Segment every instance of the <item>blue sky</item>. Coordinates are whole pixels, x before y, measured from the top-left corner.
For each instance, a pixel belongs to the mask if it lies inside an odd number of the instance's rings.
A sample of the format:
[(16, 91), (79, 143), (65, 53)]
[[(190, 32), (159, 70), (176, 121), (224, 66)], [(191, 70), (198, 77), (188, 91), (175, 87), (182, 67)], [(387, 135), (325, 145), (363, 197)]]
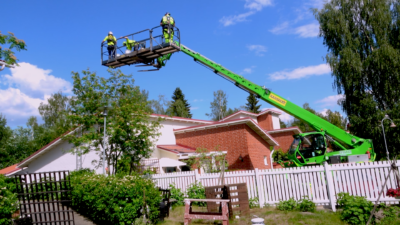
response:
[[(10, 31), (26, 42), (29, 51), (17, 52), (20, 66), (15, 69), (6, 69), (0, 72), (0, 113), (5, 115), (11, 127), (24, 126), (28, 117), (32, 115), (40, 117), (37, 107), (52, 94), (60, 90), (69, 95), (73, 94), (71, 90), (72, 84), (71, 71), (79, 72), (88, 68), (101, 76), (108, 77), (107, 69), (100, 64), (100, 43), (110, 30), (118, 37), (156, 26), (166, 11), (170, 12), (181, 32), (181, 42), (185, 45), (233, 71), (260, 85), (264, 85), (276, 93), (299, 105), (307, 102), (320, 113), (326, 109), (341, 110), (336, 102), (339, 97), (334, 89), (329, 67), (324, 60), (327, 50), (318, 34), (318, 24), (309, 8), (320, 8), (324, 0), (251, 0), (157, 1), (151, 1), (150, 5), (145, 1), (79, 1), (75, 0), (65, 1), (14, 1), (2, 2), (2, 15), (3, 21), (0, 31), (4, 33)], [(124, 73), (132, 74), (138, 86), (149, 91), (151, 99), (155, 99), (164, 94), (169, 100), (176, 86), (181, 88), (192, 107), (193, 118), (208, 119), (204, 114), (210, 112), (210, 103), (213, 99), (213, 92), (221, 89), (228, 94), (228, 107), (238, 107), (245, 104), (248, 94), (196, 63), (183, 53), (175, 53), (166, 67), (156, 72), (139, 73), (135, 66), (121, 68)], [(273, 108), (268, 103), (260, 101), (263, 108)], [(287, 115), (281, 115), (285, 122), (291, 118)]]

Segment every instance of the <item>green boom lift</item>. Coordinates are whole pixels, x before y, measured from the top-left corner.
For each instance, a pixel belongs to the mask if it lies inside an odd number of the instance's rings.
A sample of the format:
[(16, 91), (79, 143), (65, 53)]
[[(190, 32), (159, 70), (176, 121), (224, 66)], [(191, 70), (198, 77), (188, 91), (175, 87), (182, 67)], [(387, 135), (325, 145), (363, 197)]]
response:
[[(112, 65), (116, 67), (127, 65), (140, 63), (145, 64), (140, 66), (152, 66), (160, 68), (154, 61), (159, 57), (163, 57), (174, 52), (181, 51), (192, 58), (197, 62), (212, 70), (216, 74), (235, 84), (238, 87), (248, 92), (253, 94), (289, 114), (308, 123), (316, 132), (301, 133), (294, 136), (294, 140), (288, 152), (289, 163), (284, 166), (294, 165), (301, 166), (321, 164), (326, 161), (330, 163), (353, 162), (361, 162), (374, 161), (376, 156), (371, 140), (357, 137), (339, 128), (325, 120), (302, 108), (264, 87), (256, 84), (231, 71), (200, 54), (192, 50), (180, 43), (179, 29), (174, 32), (178, 34), (174, 42), (170, 43), (161, 42), (156, 49), (151, 43), (157, 42), (152, 35), (154, 27), (150, 32), (150, 45), (147, 49), (143, 48), (130, 55), (123, 55), (111, 60), (111, 62), (102, 60), (102, 64), (106, 66)], [(141, 41), (146, 43), (146, 40)], [(171, 55), (168, 55), (169, 60)]]

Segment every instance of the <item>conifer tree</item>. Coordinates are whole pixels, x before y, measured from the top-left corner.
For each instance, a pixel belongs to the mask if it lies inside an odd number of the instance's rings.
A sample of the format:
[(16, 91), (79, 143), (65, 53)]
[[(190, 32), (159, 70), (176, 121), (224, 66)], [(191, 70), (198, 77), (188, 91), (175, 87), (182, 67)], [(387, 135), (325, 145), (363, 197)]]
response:
[(190, 105), (187, 100), (186, 100), (184, 95), (179, 87), (177, 87), (174, 92), (173, 94), (171, 103), (168, 109), (167, 110), (167, 114), (171, 116), (177, 116), (187, 118), (192, 118), (192, 114), (190, 112)]
[(251, 94), (247, 97), (247, 101), (246, 106), (245, 105), (247, 111), (255, 113), (259, 113), (261, 112), (260, 109), (261, 105), (257, 105), (259, 101), (254, 94), (250, 93)]

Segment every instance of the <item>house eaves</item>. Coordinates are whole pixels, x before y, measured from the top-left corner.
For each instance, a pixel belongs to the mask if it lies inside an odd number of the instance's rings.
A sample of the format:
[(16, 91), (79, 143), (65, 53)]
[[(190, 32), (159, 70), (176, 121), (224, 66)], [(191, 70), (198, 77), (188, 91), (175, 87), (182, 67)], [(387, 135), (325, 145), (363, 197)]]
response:
[(258, 114), (245, 111), (241, 110), (226, 117), (220, 120), (220, 121), (224, 121), (228, 120), (233, 117), (240, 114), (243, 114), (251, 116), (256, 117), (260, 116), (264, 114), (269, 113), (279, 115), (283, 114), (281, 112), (269, 109), (268, 109), (266, 110), (265, 110), (259, 113)]
[(173, 117), (165, 115), (157, 114), (152, 114), (151, 116), (150, 114), (150, 118), (163, 118), (167, 120), (174, 121), (185, 122), (201, 124), (208, 124), (215, 123), (212, 121), (202, 120), (187, 118), (173, 116)]
[(302, 133), (300, 129), (297, 126), (295, 127), (284, 128), (280, 129), (270, 130), (266, 131), (270, 134), (281, 133), (285, 132), (292, 131), (296, 134)]
[(174, 133), (176, 134), (190, 132), (199, 131), (209, 129), (214, 129), (220, 127), (224, 127), (234, 125), (242, 124), (246, 124), (261, 137), (268, 143), (271, 145), (279, 145), (277, 141), (264, 130), (252, 119), (248, 117), (244, 118), (219, 122), (216, 122), (212, 124), (194, 126), (185, 128), (175, 129), (174, 128)]

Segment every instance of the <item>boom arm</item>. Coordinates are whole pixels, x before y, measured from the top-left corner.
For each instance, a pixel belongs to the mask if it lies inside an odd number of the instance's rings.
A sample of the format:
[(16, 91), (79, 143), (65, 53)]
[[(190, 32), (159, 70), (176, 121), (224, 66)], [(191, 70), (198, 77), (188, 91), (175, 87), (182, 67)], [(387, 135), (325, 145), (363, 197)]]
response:
[[(328, 135), (341, 142), (353, 147), (361, 145), (365, 140), (350, 134), (321, 118), (289, 101), (265, 88), (258, 85), (231, 71), (196, 52), (181, 44), (180, 43), (181, 51), (190, 56), (197, 62), (211, 69), (215, 73), (232, 82), (238, 87), (254, 94), (265, 101), (271, 104), (289, 114), (297, 118), (305, 121), (317, 131), (323, 131)], [(339, 143), (335, 141), (335, 144), (343, 149), (347, 149)]]

